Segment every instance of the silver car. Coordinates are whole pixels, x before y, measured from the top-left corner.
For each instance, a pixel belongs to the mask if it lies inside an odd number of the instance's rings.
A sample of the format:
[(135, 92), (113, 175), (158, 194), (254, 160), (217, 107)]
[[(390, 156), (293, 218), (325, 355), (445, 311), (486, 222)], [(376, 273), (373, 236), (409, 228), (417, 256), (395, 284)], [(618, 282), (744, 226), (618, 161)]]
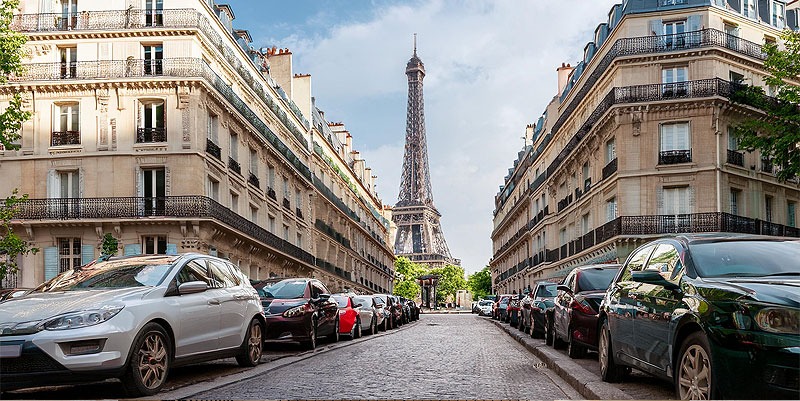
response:
[(358, 311), (363, 333), (372, 334), (377, 333), (379, 324), (382, 324), (383, 318), (379, 319), (379, 315), (378, 310), (375, 305), (375, 301), (372, 296), (364, 295), (366, 296), (358, 296), (354, 297), (355, 305), (361, 305), (354, 309)]
[(199, 254), (138, 256), (100, 260), (62, 273), (42, 285), (26, 296), (0, 303), (0, 389), (9, 390), (47, 384), (93, 381), (110, 377), (119, 377), (129, 396), (154, 395), (162, 388), (171, 368), (184, 364), (235, 356), (240, 365), (253, 366), (259, 363), (262, 354), (263, 312), (257, 293), (237, 267), (224, 260)]
[(377, 327), (381, 330), (386, 331), (391, 328), (390, 325), (391, 322), (390, 317), (390, 312), (386, 303), (386, 299), (379, 296), (372, 296), (375, 304), (377, 323)]

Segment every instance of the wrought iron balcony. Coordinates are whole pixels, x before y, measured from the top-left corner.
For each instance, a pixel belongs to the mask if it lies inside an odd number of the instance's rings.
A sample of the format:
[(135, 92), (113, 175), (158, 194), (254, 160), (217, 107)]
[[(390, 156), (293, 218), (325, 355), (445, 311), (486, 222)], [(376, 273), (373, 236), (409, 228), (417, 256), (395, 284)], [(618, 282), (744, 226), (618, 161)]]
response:
[(727, 152), (727, 163), (739, 166), (744, 166), (744, 157), (743, 153), (740, 152), (735, 150), (728, 149)]
[(618, 166), (618, 159), (616, 158), (611, 161), (603, 168), (602, 173), (603, 180), (605, 180), (616, 172), (617, 172)]
[(766, 158), (762, 158), (761, 163), (761, 171), (769, 174), (773, 174), (775, 171), (773, 164), (771, 160)]
[(166, 129), (163, 127), (152, 127), (148, 128), (137, 128), (136, 143), (148, 143), (167, 142), (167, 138)]
[(291, 207), (289, 199), (285, 198), (283, 198), (283, 200), (282, 204), (285, 209), (290, 210), (291, 210)]
[(667, 165), (684, 163), (688, 163), (692, 161), (691, 150), (671, 150), (669, 151), (663, 151), (659, 152), (659, 156), (658, 165)]
[(250, 184), (257, 188), (260, 188), (260, 181), (256, 174), (252, 173), (254, 172), (249, 172), (248, 181)]
[(210, 139), (207, 139), (206, 146), (206, 152), (213, 156), (217, 159), (221, 161), (221, 148)]
[(297, 218), (301, 220), (303, 219), (303, 215), (302, 211), (298, 206), (295, 211)]
[(81, 141), (80, 131), (66, 130), (68, 131), (53, 131), (51, 135), (51, 146), (74, 145), (80, 145)]
[(277, 200), (276, 197), (276, 193), (274, 189), (268, 186), (267, 189), (267, 196), (273, 199), (273, 200)]
[(304, 250), (280, 238), (208, 197), (202, 196), (170, 196), (157, 198), (131, 197), (83, 198), (49, 199), (30, 199), (14, 206), (15, 212), (14, 221), (49, 220), (124, 219), (148, 219), (165, 217), (183, 219), (210, 219), (229, 226), (236, 232), (253, 238), (269, 247), (288, 255), (309, 265), (314, 265), (314, 256)]
[(234, 159), (230, 157), (229, 156), (228, 163), (228, 168), (232, 171), (240, 175), (241, 175), (241, 168), (239, 163)]

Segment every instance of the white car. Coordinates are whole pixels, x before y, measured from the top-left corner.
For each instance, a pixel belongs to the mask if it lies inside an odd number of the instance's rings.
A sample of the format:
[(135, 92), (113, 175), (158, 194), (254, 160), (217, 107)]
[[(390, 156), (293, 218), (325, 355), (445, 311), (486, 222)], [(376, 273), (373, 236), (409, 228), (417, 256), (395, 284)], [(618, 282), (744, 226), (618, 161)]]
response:
[(163, 387), (170, 369), (178, 365), (235, 356), (241, 366), (254, 366), (259, 363), (262, 352), (262, 335), (265, 326), (262, 307), (257, 293), (237, 267), (224, 260), (200, 254), (136, 256), (101, 260), (61, 273), (26, 296), (9, 300), (0, 305), (0, 390), (9, 390), (35, 386), (100, 380), (110, 377), (119, 377), (129, 396), (154, 395)]
[(481, 316), (491, 316), (492, 314), (493, 307), (494, 303), (494, 301), (488, 300), (483, 300), (478, 302), (479, 314)]

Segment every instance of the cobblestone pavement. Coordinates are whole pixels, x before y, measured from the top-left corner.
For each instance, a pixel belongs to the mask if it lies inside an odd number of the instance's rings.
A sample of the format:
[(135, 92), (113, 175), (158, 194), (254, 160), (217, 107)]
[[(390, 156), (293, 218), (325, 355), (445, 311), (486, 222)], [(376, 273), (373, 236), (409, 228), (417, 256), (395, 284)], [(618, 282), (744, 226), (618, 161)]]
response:
[(580, 397), (574, 390), (558, 378), (527, 350), (495, 326), (474, 315), (429, 315), (421, 315), (420, 321), (407, 329), (324, 353), (257, 376), (192, 396), (204, 399), (285, 399), (308, 398), (358, 399), (363, 398), (398, 399), (568, 399)]

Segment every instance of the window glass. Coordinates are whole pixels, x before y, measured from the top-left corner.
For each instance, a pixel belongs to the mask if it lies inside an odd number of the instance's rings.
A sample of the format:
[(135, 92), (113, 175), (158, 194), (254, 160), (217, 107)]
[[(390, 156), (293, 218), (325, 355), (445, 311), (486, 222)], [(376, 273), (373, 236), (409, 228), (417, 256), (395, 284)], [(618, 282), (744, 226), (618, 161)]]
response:
[(553, 283), (553, 284), (538, 285), (535, 295), (535, 298), (551, 298), (556, 296), (556, 289), (557, 285)]
[(617, 269), (609, 268), (594, 268), (590, 269), (582, 270), (578, 276), (577, 283), (577, 288), (576, 292), (584, 291), (601, 290), (607, 289), (618, 271)]
[(211, 280), (204, 262), (197, 260), (192, 260), (183, 267), (176, 277), (179, 285), (185, 283), (195, 281), (200, 281), (204, 282), (211, 287)]
[(339, 308), (344, 308), (348, 307), (348, 305), (349, 297), (345, 296), (337, 296), (333, 297), (336, 301)]
[(233, 287), (237, 285), (237, 281), (230, 269), (225, 263), (214, 260), (208, 260), (209, 268), (210, 266), (211, 277), (214, 282), (214, 287), (218, 288)]
[(308, 283), (304, 280), (292, 280), (290, 279), (281, 281), (270, 286), (265, 286), (263, 289), (263, 297), (266, 298), (287, 299), (300, 298), (304, 297), (306, 288)]
[(701, 277), (748, 277), (788, 275), (793, 276), (800, 274), (800, 264), (794, 262), (800, 254), (800, 241), (769, 241), (750, 240), (746, 241), (722, 241), (701, 243), (690, 245), (690, 251), (695, 269)]
[(646, 263), (649, 256), (656, 246), (652, 245), (641, 249), (634, 254), (629, 260), (629, 262), (625, 267), (621, 277), (619, 281), (629, 281), (631, 277), (631, 271), (641, 271)]
[(675, 274), (681, 270), (682, 266), (679, 253), (675, 247), (669, 244), (659, 244), (652, 255), (647, 265), (646, 270), (650, 270), (657, 271), (661, 274), (663, 278), (668, 280), (672, 279)]
[(158, 285), (170, 270), (174, 259), (170, 258), (136, 258), (132, 259), (115, 260), (90, 264), (81, 269), (74, 269), (65, 271), (37, 288), (35, 292), (53, 292), (109, 288), (127, 288)]

